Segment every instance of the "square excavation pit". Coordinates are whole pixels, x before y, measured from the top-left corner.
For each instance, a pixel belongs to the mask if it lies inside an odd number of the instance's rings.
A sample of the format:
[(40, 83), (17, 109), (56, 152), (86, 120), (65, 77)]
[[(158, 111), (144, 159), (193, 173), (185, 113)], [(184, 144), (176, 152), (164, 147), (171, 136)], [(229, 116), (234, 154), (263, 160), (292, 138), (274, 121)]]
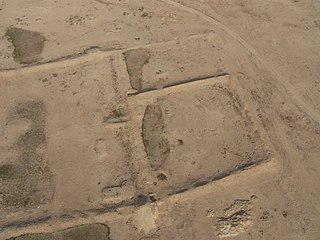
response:
[(186, 190), (190, 188), (200, 186), (215, 180), (222, 178), (242, 169), (255, 165), (269, 158), (269, 154), (261, 137), (258, 130), (246, 112), (244, 104), (236, 95), (228, 82), (229, 77), (222, 77), (224, 81), (217, 81), (217, 77), (203, 81), (185, 84), (162, 90), (152, 101), (148, 100), (142, 122), (142, 136), (149, 165), (156, 179), (156, 190), (160, 195), (164, 193), (172, 194)]
[(126, 77), (126, 69), (122, 70), (123, 63), (121, 57), (96, 54), (80, 59), (23, 69), (18, 72), (9, 72), (1, 73), (0, 92), (0, 211), (1, 218), (0, 224), (7, 224), (21, 218), (31, 218), (35, 216), (46, 216), (54, 213), (56, 217), (62, 214), (72, 215), (73, 211), (101, 208), (131, 200), (135, 195), (135, 190), (129, 166), (130, 156), (130, 148), (127, 141), (126, 122), (129, 116), (126, 110), (125, 92), (126, 86), (122, 86), (118, 78)]

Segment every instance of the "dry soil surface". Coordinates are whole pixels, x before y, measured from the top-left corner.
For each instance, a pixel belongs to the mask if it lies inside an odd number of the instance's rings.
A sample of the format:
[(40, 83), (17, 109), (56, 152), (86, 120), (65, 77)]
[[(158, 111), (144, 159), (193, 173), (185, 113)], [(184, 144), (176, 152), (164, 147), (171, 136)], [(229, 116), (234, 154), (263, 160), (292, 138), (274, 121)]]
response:
[(0, 239), (33, 240), (168, 240), (215, 239), (316, 240), (320, 238), (320, 2), (312, 0), (197, 0), (80, 0), (74, 1), (0, 0)]

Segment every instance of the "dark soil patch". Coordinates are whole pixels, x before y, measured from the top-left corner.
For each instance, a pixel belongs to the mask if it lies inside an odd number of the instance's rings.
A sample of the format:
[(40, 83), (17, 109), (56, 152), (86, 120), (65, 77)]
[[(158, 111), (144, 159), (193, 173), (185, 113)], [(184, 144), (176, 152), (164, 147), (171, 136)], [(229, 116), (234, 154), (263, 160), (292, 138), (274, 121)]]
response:
[(5, 179), (9, 178), (12, 174), (13, 167), (10, 165), (1, 165), (0, 168), (0, 179)]
[(106, 226), (102, 224), (93, 224), (91, 225), (85, 225), (72, 228), (52, 233), (27, 234), (21, 236), (8, 239), (9, 240), (49, 240), (53, 239), (66, 240), (109, 240), (109, 228)]
[(23, 64), (29, 64), (37, 62), (42, 58), (40, 57), (44, 47), (45, 37), (41, 33), (33, 31), (26, 30), (19, 28), (13, 28), (8, 29), (6, 33), (8, 40), (12, 43), (14, 47), (13, 56), (16, 61)]
[(146, 106), (145, 114), (143, 120), (142, 131), (142, 135), (146, 153), (147, 153), (151, 166), (154, 170), (158, 170), (166, 161), (169, 155), (170, 151), (169, 143), (165, 135), (164, 126), (164, 122), (162, 110), (160, 106), (155, 104)]
[(131, 86), (134, 89), (140, 91), (142, 88), (142, 78), (143, 66), (148, 62), (150, 58), (150, 52), (144, 49), (132, 49), (134, 50), (129, 50), (124, 53), (125, 58), (126, 60), (127, 70), (129, 75)]
[(9, 166), (5, 165), (0, 167), (0, 180), (1, 184), (0, 191), (2, 194), (2, 200), (0, 204), (6, 207), (24, 207), (32, 205), (36, 205), (45, 203), (51, 200), (53, 188), (52, 179), (52, 175), (44, 155), (38, 152), (38, 148), (44, 148), (46, 144), (45, 126), (47, 114), (45, 104), (40, 100), (32, 100), (17, 104), (10, 115), (8, 122), (22, 119), (26, 119), (32, 122), (31, 126), (24, 134), (23, 133), (11, 147), (12, 151), (19, 153), (17, 159)]

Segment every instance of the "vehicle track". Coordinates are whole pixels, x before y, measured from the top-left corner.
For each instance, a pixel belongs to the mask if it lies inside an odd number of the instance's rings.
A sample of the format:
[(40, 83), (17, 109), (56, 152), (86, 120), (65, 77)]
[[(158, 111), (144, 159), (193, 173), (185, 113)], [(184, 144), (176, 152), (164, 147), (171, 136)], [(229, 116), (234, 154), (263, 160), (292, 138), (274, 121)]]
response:
[(284, 88), (286, 92), (295, 103), (300, 110), (306, 114), (316, 122), (320, 125), (320, 114), (313, 109), (308, 102), (305, 101), (299, 92), (295, 90), (293, 86), (287, 82), (281, 80), (280, 74), (276, 72), (265, 58), (261, 55), (246, 41), (239, 35), (234, 31), (224, 24), (216, 19), (206, 14), (191, 7), (176, 2), (172, 0), (159, 0), (168, 4), (187, 12), (194, 14), (198, 16), (204, 20), (213, 24), (238, 42), (252, 55), (270, 72), (271, 76), (275, 78), (280, 85)]

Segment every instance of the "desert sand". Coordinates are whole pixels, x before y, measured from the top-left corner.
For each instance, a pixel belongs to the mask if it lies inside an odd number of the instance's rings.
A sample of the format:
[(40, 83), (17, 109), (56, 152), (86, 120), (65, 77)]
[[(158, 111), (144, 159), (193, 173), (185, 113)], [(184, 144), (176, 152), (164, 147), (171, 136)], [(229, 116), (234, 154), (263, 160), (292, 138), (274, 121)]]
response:
[(316, 240), (320, 238), (320, 2), (312, 0), (240, 0), (84, 0), (70, 1), (0, 0), (0, 239), (7, 240), (159, 240), (210, 240), (215, 239)]

